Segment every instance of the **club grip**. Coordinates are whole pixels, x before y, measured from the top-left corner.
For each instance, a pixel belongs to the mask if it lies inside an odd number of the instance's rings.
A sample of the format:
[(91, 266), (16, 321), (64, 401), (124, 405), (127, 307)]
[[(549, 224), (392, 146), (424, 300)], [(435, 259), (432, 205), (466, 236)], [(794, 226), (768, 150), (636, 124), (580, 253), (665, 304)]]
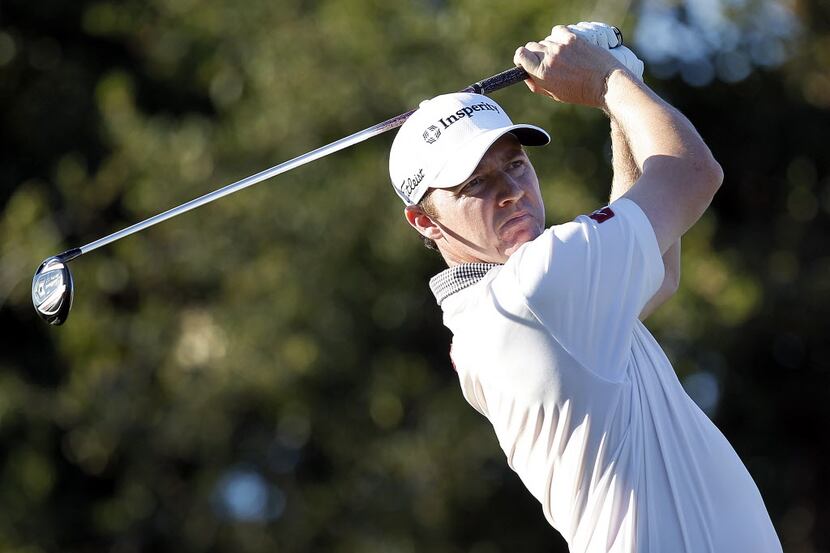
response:
[[(469, 86), (460, 92), (471, 92), (481, 94), (488, 94), (492, 92), (512, 85), (525, 80), (529, 77), (527, 73), (522, 67), (514, 67), (482, 80)], [(620, 30), (615, 26), (612, 28), (617, 38), (617, 44), (612, 47), (617, 47), (623, 44), (623, 36)]]
[(488, 94), (492, 92), (512, 85), (523, 81), (528, 78), (527, 72), (521, 67), (514, 67), (482, 80), (467, 87), (461, 92), (471, 92), (481, 94)]

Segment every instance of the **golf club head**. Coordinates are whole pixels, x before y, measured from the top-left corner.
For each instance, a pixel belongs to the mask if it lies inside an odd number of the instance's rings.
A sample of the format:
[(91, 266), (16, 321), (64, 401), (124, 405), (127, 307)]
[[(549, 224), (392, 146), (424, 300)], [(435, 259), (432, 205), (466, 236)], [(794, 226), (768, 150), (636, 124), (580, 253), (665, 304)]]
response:
[(45, 259), (37, 270), (33, 278), (31, 294), (34, 307), (39, 316), (51, 325), (60, 325), (65, 322), (72, 305), (74, 290), (73, 278), (66, 263), (57, 256)]

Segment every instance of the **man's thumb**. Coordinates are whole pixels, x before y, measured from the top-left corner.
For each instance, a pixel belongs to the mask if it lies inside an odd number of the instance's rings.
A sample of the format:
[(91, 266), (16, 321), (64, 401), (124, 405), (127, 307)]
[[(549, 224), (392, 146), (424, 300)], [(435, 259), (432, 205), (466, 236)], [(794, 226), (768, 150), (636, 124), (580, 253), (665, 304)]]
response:
[(538, 70), (542, 60), (540, 54), (523, 46), (516, 49), (513, 60), (516, 65), (522, 67), (531, 75), (538, 76)]

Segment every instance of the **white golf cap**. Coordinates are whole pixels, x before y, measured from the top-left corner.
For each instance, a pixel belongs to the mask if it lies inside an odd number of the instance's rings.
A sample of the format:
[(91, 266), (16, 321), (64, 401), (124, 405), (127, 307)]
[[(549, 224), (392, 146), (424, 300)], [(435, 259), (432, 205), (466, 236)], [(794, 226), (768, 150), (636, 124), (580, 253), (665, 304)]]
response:
[(540, 146), (548, 143), (550, 138), (547, 132), (536, 126), (525, 124), (514, 125), (503, 109), (492, 99), (483, 95), (471, 93), (454, 93), (439, 96), (423, 102), (398, 131), (391, 148), (389, 167), (391, 180), (396, 192), (407, 205), (413, 205), (419, 202), (429, 188), (451, 188), (464, 182), (473, 172), (492, 144), (502, 136), (509, 132), (515, 135), (521, 144), (529, 146)]

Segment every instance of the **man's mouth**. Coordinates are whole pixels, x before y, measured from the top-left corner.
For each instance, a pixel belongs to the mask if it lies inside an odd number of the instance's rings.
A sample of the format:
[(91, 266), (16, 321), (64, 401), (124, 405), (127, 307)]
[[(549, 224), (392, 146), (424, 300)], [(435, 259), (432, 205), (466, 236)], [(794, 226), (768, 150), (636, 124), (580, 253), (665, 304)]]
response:
[(530, 214), (526, 211), (519, 211), (512, 215), (506, 220), (501, 225), (502, 229), (506, 228), (513, 225), (521, 222), (530, 217)]

